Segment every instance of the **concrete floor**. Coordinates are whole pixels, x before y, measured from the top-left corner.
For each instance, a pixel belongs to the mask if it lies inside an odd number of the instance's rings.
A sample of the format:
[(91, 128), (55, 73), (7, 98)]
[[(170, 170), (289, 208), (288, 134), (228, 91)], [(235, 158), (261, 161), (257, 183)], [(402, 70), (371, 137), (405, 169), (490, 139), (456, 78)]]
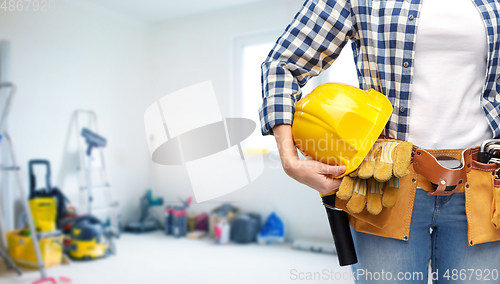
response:
[[(253, 283), (270, 283), (274, 284), (287, 283), (337, 283), (350, 284), (354, 283), (348, 267), (339, 267), (336, 255), (324, 254), (293, 250), (290, 245), (262, 246), (256, 244), (246, 245), (233, 244), (222, 246), (214, 244), (212, 240), (207, 238), (199, 240), (179, 239), (168, 237), (159, 232), (143, 235), (123, 234), (117, 242), (118, 255), (105, 259), (86, 262), (73, 262), (69, 265), (55, 267), (48, 270), (48, 275), (54, 277), (65, 276), (72, 279), (72, 284), (90, 284), (167, 283), (181, 284), (218, 283), (238, 284)], [(12, 273), (0, 274), (0, 283), (29, 284), (39, 279), (39, 273), (35, 271), (30, 271), (19, 277)]]

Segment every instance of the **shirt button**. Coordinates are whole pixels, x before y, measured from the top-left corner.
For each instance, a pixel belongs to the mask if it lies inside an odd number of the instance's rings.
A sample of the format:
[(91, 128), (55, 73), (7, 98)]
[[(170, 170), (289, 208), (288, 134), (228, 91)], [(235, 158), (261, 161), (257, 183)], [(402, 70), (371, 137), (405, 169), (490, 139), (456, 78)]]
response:
[(400, 110), (401, 113), (405, 112), (405, 108), (403, 107), (401, 107)]
[(404, 62), (403, 66), (406, 68), (409, 67), (409, 63), (408, 62)]
[(409, 17), (408, 17), (411, 22), (414, 18), (414, 16), (413, 15), (409, 15)]

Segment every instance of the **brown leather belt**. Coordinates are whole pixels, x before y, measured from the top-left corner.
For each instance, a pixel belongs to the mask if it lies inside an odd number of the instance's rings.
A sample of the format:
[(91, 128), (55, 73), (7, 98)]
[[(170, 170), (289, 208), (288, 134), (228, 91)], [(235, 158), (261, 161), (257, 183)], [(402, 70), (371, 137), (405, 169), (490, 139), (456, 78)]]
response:
[[(425, 150), (414, 146), (412, 157), (413, 168), (417, 174), (417, 186), (429, 192), (428, 195), (439, 196), (448, 196), (457, 192), (464, 192), (464, 186), (467, 187), (467, 174), (472, 168), (473, 160), (477, 159), (478, 147), (466, 149), (446, 150)], [(444, 157), (455, 159), (461, 161), (461, 167), (456, 169), (449, 169), (441, 165), (437, 160)]]

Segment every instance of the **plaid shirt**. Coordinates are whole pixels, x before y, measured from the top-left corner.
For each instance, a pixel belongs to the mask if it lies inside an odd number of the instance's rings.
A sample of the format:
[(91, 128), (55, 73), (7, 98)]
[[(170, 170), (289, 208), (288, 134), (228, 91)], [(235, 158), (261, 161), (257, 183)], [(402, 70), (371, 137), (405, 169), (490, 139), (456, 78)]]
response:
[[(263, 135), (272, 134), (272, 129), (275, 125), (292, 124), (295, 103), (301, 98), (301, 89), (311, 77), (318, 75), (333, 63), (349, 40), (351, 41), (359, 82), (359, 87), (366, 90), (373, 88), (385, 94), (391, 102), (394, 108), (393, 113), (385, 129), (384, 135), (402, 140), (407, 140), (409, 131), (409, 120), (411, 87), (415, 49), (416, 32), (421, 0), (396, 0), (388, 1), (358, 0), (307, 0), (292, 22), (278, 40), (262, 67), (263, 103), (259, 111)], [(487, 72), (481, 96), (481, 105), (495, 138), (500, 137), (500, 96), (500, 72), (499, 65), (500, 2), (493, 0), (473, 0), (484, 21), (488, 39)]]

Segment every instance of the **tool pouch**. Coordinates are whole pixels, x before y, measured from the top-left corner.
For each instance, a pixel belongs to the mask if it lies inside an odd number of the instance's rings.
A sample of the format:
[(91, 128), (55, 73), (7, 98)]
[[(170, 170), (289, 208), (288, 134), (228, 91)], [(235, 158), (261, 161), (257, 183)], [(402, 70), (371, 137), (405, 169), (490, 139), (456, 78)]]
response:
[(408, 240), (411, 220), (416, 190), (416, 173), (413, 168), (413, 165), (410, 165), (410, 173), (405, 177), (400, 179), (400, 189), (395, 206), (391, 208), (384, 208), (378, 215), (374, 215), (368, 212), (366, 208), (361, 213), (351, 213), (347, 210), (346, 205), (347, 201), (342, 199), (336, 198), (335, 202), (335, 206), (345, 211), (349, 214), (349, 223), (356, 231), (392, 238), (403, 240)]
[(486, 164), (477, 162), (477, 148), (473, 154), (472, 169), (468, 175), (468, 183), (465, 187), (466, 209), (468, 228), (468, 241), (471, 246), (477, 244), (500, 240), (500, 179), (496, 177), (496, 172), (499, 168), (499, 164)]
[(500, 186), (495, 183), (493, 190), (493, 194), (492, 211), (492, 217), (491, 221), (494, 228), (496, 229), (500, 229)]
[[(437, 195), (444, 196), (459, 192), (465, 194), (465, 208), (468, 226), (468, 245), (472, 245), (500, 240), (500, 178), (496, 178), (496, 171), (500, 168), (499, 164), (485, 164), (477, 162), (478, 147), (465, 150), (458, 150), (422, 151), (423, 160), (416, 158), (416, 148), (413, 162), (410, 166), (410, 174), (400, 180), (400, 190), (396, 204), (393, 208), (384, 208), (379, 215), (372, 215), (366, 210), (356, 214), (348, 212), (350, 224), (356, 231), (403, 240), (408, 240), (416, 190), (417, 186), (429, 192), (428, 195)], [(452, 170), (444, 177), (445, 183), (426, 171), (417, 168), (427, 166), (430, 160), (434, 167), (433, 157), (446, 156), (455, 158), (462, 161), (463, 165), (462, 169)], [(335, 206), (346, 211), (346, 201), (336, 198)]]
[[(418, 155), (419, 149), (416, 149), (413, 160), (413, 165), (417, 171), (417, 185), (430, 193), (427, 195), (434, 195), (443, 196), (450, 195), (456, 192), (464, 192), (465, 196), (465, 209), (468, 226), (468, 243), (471, 247), (472, 245), (500, 240), (500, 179), (496, 179), (496, 173), (500, 166), (495, 163), (487, 164), (478, 162), (478, 157), (479, 147), (462, 150), (421, 150), (421, 155)], [(447, 170), (439, 167), (428, 158), (422, 159), (429, 156), (438, 157), (449, 157), (462, 161), (462, 167), (454, 170)]]

